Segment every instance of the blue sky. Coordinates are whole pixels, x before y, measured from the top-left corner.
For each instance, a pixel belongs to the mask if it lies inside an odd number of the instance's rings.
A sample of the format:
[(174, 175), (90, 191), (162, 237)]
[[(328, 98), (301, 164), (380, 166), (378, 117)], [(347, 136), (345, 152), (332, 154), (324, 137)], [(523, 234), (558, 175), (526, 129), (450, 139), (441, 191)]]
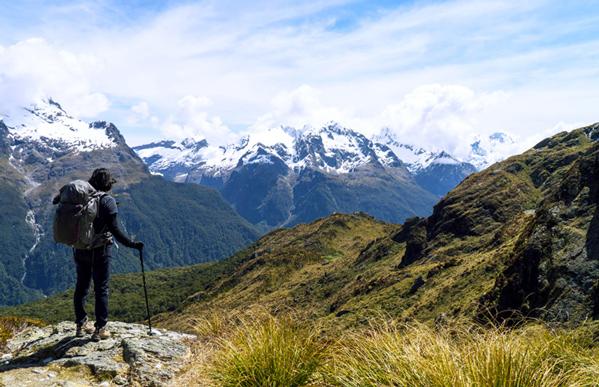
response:
[(500, 130), (509, 132), (527, 145), (555, 131), (599, 121), (599, 1), (398, 1), (337, 1), (302, 2), (272, 1), (127, 2), (113, 1), (74, 2), (0, 1), (0, 113), (44, 96), (52, 96), (73, 113), (85, 119), (112, 119), (133, 145), (164, 137), (205, 137), (214, 143), (232, 142), (242, 133), (279, 125), (318, 125), (332, 119), (372, 135), (385, 125), (410, 142), (429, 147), (442, 147), (459, 154), (468, 138)]

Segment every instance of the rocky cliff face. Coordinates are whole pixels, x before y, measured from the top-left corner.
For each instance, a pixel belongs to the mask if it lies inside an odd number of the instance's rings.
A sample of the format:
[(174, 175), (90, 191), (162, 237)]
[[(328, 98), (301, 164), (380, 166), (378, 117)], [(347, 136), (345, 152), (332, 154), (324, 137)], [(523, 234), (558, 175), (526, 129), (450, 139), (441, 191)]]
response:
[[(447, 244), (457, 240), (477, 239), (477, 251), (502, 251), (497, 256), (500, 272), (489, 292), (482, 297), (479, 312), (482, 318), (491, 316), (501, 320), (525, 316), (557, 321), (579, 322), (587, 318), (597, 318), (599, 273), (599, 262), (596, 249), (597, 229), (599, 146), (597, 135), (599, 125), (595, 124), (581, 129), (562, 133), (541, 142), (529, 151), (504, 161), (468, 178), (437, 205), (427, 223), (427, 242), (419, 257), (426, 259)], [(517, 224), (521, 227), (519, 232), (511, 235), (516, 238), (508, 243), (507, 230)]]
[[(533, 149), (539, 153), (550, 153), (564, 152), (564, 148), (579, 149), (575, 159), (572, 154), (565, 154), (546, 167), (545, 171), (540, 171), (537, 184), (546, 185), (544, 196), (526, 230), (521, 237), (507, 267), (498, 279), (494, 289), (485, 299), (486, 305), (491, 307), (495, 314), (503, 319), (523, 315), (559, 321), (581, 321), (586, 318), (599, 319), (599, 147), (596, 142), (599, 124), (578, 131), (561, 135), (539, 144)], [(595, 143), (591, 146), (585, 146), (590, 141)]]

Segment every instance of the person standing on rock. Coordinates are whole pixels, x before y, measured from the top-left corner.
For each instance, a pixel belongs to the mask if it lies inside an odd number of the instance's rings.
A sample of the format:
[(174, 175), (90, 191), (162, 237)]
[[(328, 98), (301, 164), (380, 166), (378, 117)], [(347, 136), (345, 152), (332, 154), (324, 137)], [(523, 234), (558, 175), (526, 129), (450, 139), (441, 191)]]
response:
[(85, 304), (92, 279), (94, 283), (95, 303), (95, 330), (93, 330), (92, 340), (97, 341), (111, 337), (106, 327), (108, 316), (109, 281), (110, 271), (110, 263), (112, 255), (113, 237), (124, 246), (141, 250), (144, 246), (143, 242), (131, 240), (121, 229), (117, 219), (118, 210), (116, 200), (108, 193), (116, 182), (112, 177), (110, 171), (104, 167), (94, 170), (89, 182), (93, 188), (104, 193), (99, 200), (98, 214), (93, 223), (94, 233), (103, 235), (104, 245), (91, 249), (74, 249), (74, 258), (76, 265), (77, 280), (74, 295), (74, 306), (76, 321), (76, 336), (81, 337), (86, 333), (91, 333), (92, 329), (88, 321)]

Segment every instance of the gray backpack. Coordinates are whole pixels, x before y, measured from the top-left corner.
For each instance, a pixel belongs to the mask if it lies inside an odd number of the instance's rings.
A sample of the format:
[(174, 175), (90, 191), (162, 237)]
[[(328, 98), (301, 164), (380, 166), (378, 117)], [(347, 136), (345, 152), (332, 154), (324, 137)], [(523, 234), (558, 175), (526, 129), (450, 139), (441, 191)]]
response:
[(78, 249), (90, 249), (104, 245), (109, 242), (111, 237), (110, 233), (95, 233), (93, 224), (98, 214), (100, 199), (107, 194), (96, 190), (88, 182), (81, 180), (75, 180), (64, 186), (60, 189), (57, 206), (54, 218), (53, 227), (54, 241)]

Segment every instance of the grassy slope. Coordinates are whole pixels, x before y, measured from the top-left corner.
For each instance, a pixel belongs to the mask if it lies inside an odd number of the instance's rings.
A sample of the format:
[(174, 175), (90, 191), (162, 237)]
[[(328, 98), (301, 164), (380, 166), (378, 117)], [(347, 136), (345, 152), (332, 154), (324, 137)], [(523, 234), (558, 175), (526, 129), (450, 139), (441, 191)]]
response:
[(449, 255), (447, 259), (431, 259), (401, 268), (406, 242), (397, 243), (390, 237), (401, 233), (401, 227), (382, 223), (361, 215), (334, 215), (309, 225), (304, 225), (292, 230), (279, 231), (264, 238), (240, 260), (238, 265), (224, 276), (194, 295), (194, 301), (185, 307), (184, 311), (161, 316), (165, 324), (174, 327), (184, 325), (186, 321), (216, 311), (240, 312), (254, 304), (274, 312), (291, 308), (313, 319), (323, 319), (326, 325), (338, 327), (366, 324), (371, 317), (389, 316), (405, 319), (431, 320), (443, 314), (475, 314), (480, 296), (492, 288), (498, 268), (497, 255), (507, 250), (521, 230), (523, 221), (505, 230), (506, 245), (492, 251), (455, 255), (451, 250), (464, 248), (468, 241), (445, 246), (436, 252)]
[(484, 327), (464, 321), (449, 321), (433, 327), (418, 323), (405, 324), (386, 319), (373, 319), (367, 328), (338, 331), (333, 336), (323, 335), (321, 323), (311, 321), (299, 321), (288, 315), (276, 317), (259, 312), (251, 312), (245, 314), (230, 316), (216, 314), (196, 321), (195, 332), (200, 337), (194, 348), (191, 362), (175, 381), (176, 385), (279, 386), (394, 386), (458, 387), (491, 386), (516, 387), (528, 386), (549, 387), (596, 386), (599, 375), (599, 349), (596, 338), (599, 331), (599, 323), (587, 323), (574, 329), (551, 328), (538, 323), (515, 329)]
[[(264, 275), (251, 287), (261, 293), (267, 293), (276, 289), (286, 279), (285, 275), (293, 272), (300, 266), (306, 264), (306, 271), (299, 275), (310, 277), (323, 265), (328, 265), (331, 270), (336, 266), (335, 261), (342, 256), (341, 249), (357, 253), (372, 238), (376, 238), (395, 226), (385, 224), (363, 215), (348, 216), (344, 215), (335, 215), (310, 225), (303, 225), (291, 230), (282, 230), (271, 233), (250, 247), (241, 251), (227, 260), (173, 269), (163, 269), (147, 273), (149, 290), (153, 311), (160, 312), (176, 309), (185, 301), (192, 306), (201, 299), (215, 299), (218, 293), (234, 294), (239, 283), (256, 282), (255, 275), (261, 275), (248, 268), (248, 264), (257, 267), (264, 261), (259, 259), (257, 266), (253, 263), (265, 249), (275, 254), (281, 253), (282, 249), (286, 251), (273, 259), (265, 269), (259, 271)], [(143, 319), (145, 313), (140, 273), (114, 275), (111, 281), (111, 313), (113, 318), (131, 321)], [(71, 319), (72, 290), (29, 304), (0, 309), (0, 315), (12, 315), (31, 316), (53, 321)], [(233, 303), (243, 308), (245, 298), (239, 298)], [(271, 298), (276, 299), (280, 293), (274, 293)], [(349, 229), (343, 219), (349, 219)], [(293, 250), (294, 256), (287, 256)], [(276, 250), (270, 246), (279, 246)], [(282, 295), (286, 290), (280, 289)]]

